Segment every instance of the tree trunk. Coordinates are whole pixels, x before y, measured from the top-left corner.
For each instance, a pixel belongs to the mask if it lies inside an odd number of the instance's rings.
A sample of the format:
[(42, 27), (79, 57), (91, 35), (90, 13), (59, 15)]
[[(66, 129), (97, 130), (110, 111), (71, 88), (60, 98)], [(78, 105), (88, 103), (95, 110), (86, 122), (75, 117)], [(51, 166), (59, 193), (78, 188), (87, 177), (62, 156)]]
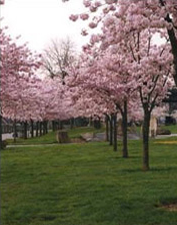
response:
[(41, 137), (42, 135), (42, 122), (40, 122), (39, 125), (39, 133)]
[(16, 125), (16, 119), (15, 119), (13, 124), (13, 128), (14, 138), (14, 143), (16, 143), (17, 132)]
[[(173, 75), (176, 86), (177, 86), (177, 38), (175, 34), (175, 29), (174, 27), (170, 29), (167, 29), (168, 34), (169, 38), (171, 44), (172, 52), (174, 58), (173, 62), (174, 66), (174, 73)], [(173, 18), (171, 18), (171, 17), (168, 13), (165, 18), (166, 21), (170, 24), (174, 23), (173, 22)], [(159, 0), (161, 5), (164, 7), (165, 6), (165, 2), (163, 0)]]
[(115, 151), (119, 150), (117, 148), (117, 114), (114, 114), (113, 117), (113, 128), (114, 134), (113, 137), (114, 135), (113, 141), (114, 139), (114, 146), (113, 147), (114, 151)]
[(26, 120), (24, 123), (24, 139), (27, 139), (28, 138), (27, 131), (27, 127), (28, 125)]
[(58, 121), (58, 130), (62, 130), (63, 128), (63, 121), (59, 120)]
[(122, 126), (123, 142), (123, 146), (122, 153), (124, 158), (128, 158), (128, 153), (127, 138), (127, 101), (124, 101), (124, 109), (122, 113)]
[(73, 129), (74, 125), (74, 118), (71, 118), (70, 121), (70, 129)]
[(100, 129), (101, 127), (101, 122), (99, 117), (97, 120), (96, 118), (93, 122), (95, 130), (96, 129)]
[(172, 49), (172, 53), (174, 58), (173, 60), (174, 68), (174, 73), (173, 75), (175, 83), (176, 87), (177, 85), (177, 39), (175, 35), (175, 33), (173, 29), (169, 30), (168, 29), (168, 33)]
[(148, 171), (150, 169), (149, 164), (149, 134), (150, 118), (150, 113), (149, 111), (145, 109), (144, 112), (143, 130), (143, 169), (144, 171)]
[(45, 121), (45, 123), (46, 135), (48, 132), (48, 121)]
[(3, 148), (2, 137), (2, 116), (0, 111), (0, 150), (4, 149)]
[(109, 116), (107, 114), (105, 118), (106, 128), (106, 141), (109, 141)]
[(40, 136), (39, 135), (39, 122), (37, 120), (36, 125), (36, 137)]
[(54, 119), (52, 122), (52, 131), (56, 131), (56, 123)]
[(46, 121), (44, 121), (42, 122), (43, 126), (43, 135), (47, 134), (46, 133)]
[(34, 124), (32, 119), (31, 121), (31, 138), (35, 137), (34, 136)]
[(110, 123), (110, 135), (109, 144), (112, 145), (113, 145), (113, 116), (112, 114), (109, 121)]

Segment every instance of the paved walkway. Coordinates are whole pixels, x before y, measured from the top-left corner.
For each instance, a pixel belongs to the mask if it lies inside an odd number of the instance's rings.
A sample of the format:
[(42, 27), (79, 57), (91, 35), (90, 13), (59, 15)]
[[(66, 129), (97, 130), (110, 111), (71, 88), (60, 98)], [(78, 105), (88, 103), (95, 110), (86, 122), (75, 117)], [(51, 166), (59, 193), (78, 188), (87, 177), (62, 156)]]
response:
[(45, 146), (55, 146), (60, 145), (58, 143), (55, 143), (51, 144), (23, 144), (19, 145), (21, 144), (11, 145), (7, 145), (6, 148), (10, 148), (21, 147), (37, 147), (42, 146), (40, 147)]
[(13, 139), (13, 133), (5, 133), (7, 134), (2, 134), (2, 140), (11, 139)]

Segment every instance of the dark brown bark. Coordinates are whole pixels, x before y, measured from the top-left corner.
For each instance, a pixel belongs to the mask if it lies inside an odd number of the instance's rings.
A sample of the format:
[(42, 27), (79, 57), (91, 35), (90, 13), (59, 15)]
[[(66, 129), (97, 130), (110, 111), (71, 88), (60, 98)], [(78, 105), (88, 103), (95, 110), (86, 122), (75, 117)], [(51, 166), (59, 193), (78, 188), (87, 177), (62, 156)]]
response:
[(114, 143), (113, 147), (114, 151), (117, 151), (118, 150), (117, 143), (117, 114), (114, 114), (113, 117), (113, 128), (114, 136), (113, 134), (114, 138), (113, 136)]
[(106, 141), (109, 141), (109, 116), (107, 114), (105, 118), (106, 128)]
[(177, 37), (176, 39), (175, 33), (173, 29), (169, 30), (168, 29), (168, 33), (172, 49), (172, 53), (174, 58), (173, 60), (174, 66), (174, 73), (173, 75), (175, 83), (176, 87), (177, 85)]
[(148, 171), (150, 169), (149, 164), (149, 134), (150, 118), (150, 112), (146, 109), (144, 107), (144, 114), (143, 127), (143, 131), (142, 129), (143, 133), (143, 169), (144, 171)]
[(58, 130), (56, 128), (56, 121), (53, 120), (52, 123), (52, 130), (54, 131)]
[(27, 132), (28, 124), (25, 120), (24, 125), (24, 139), (27, 139), (28, 137)]
[(3, 148), (2, 137), (2, 116), (0, 111), (0, 150), (4, 149)]
[(71, 118), (70, 121), (70, 129), (73, 129), (74, 125), (74, 118)]
[(34, 135), (34, 124), (32, 119), (31, 121), (31, 136), (33, 139)]
[(14, 120), (13, 127), (14, 139), (14, 143), (16, 143), (17, 132), (16, 125), (16, 120)]
[(48, 126), (48, 121), (44, 121), (43, 124), (43, 133), (44, 135), (48, 133), (48, 128), (47, 124)]
[(112, 114), (109, 121), (110, 125), (110, 135), (109, 144), (112, 145), (113, 145), (113, 116)]
[[(175, 34), (175, 30), (173, 29), (177, 29), (173, 26), (171, 29), (167, 29), (168, 34), (172, 49), (172, 53), (174, 58), (173, 62), (174, 64), (174, 73), (173, 75), (176, 86), (177, 86), (177, 38)], [(166, 21), (171, 24), (173, 23), (173, 19), (171, 18), (169, 14), (167, 14), (165, 18)], [(165, 2), (164, 0), (159, 0), (160, 4), (164, 7), (166, 3)]]
[(47, 134), (46, 133), (46, 121), (43, 121), (43, 135)]
[(39, 135), (42, 136), (42, 122), (39, 122)]
[(59, 120), (58, 121), (58, 130), (62, 130), (63, 128), (63, 121)]
[(48, 121), (45, 121), (45, 123), (46, 135), (48, 132)]
[(36, 137), (40, 136), (39, 135), (39, 122), (37, 120), (36, 125)]
[(122, 154), (124, 158), (128, 158), (128, 152), (127, 137), (127, 101), (124, 101), (124, 105), (123, 107), (124, 109), (122, 113), (122, 127), (123, 141), (123, 145)]

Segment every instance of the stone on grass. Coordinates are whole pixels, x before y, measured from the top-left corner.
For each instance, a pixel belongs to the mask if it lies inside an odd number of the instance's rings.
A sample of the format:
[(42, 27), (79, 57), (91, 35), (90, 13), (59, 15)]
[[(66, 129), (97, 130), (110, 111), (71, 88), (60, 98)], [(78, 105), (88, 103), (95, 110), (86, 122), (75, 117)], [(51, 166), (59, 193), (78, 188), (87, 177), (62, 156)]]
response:
[(167, 129), (157, 128), (157, 135), (170, 135), (171, 133), (171, 131)]
[(93, 137), (94, 139), (94, 134), (92, 133), (84, 133), (86, 134), (81, 134), (81, 138), (87, 142), (92, 141)]
[(59, 130), (58, 132), (57, 130), (56, 139), (58, 143), (70, 143), (70, 140), (68, 136), (68, 132), (64, 130)]

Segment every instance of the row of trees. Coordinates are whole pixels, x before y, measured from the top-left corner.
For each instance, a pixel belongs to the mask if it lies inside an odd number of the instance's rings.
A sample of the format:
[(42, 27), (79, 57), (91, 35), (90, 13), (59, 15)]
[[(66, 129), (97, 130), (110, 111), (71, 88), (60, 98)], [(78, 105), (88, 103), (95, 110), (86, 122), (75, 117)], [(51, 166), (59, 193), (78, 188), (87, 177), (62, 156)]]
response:
[[(79, 18), (83, 20), (91, 18), (89, 24), (89, 28), (96, 28), (100, 23), (101, 33), (91, 35), (90, 43), (83, 47), (85, 54), (78, 66), (70, 72), (75, 78), (71, 82), (72, 86), (76, 89), (76, 95), (87, 95), (86, 99), (99, 105), (99, 110), (103, 107), (102, 112), (115, 117), (119, 111), (122, 116), (124, 135), (124, 155), (127, 156), (127, 111), (130, 116), (129, 107), (135, 115), (135, 107), (143, 110), (143, 170), (149, 170), (149, 131), (150, 119), (153, 109), (160, 104), (167, 94), (169, 88), (173, 86), (173, 80), (177, 85), (177, 71), (176, 67), (177, 63), (177, 5), (176, 1), (170, 0), (163, 1), (159, 0), (152, 1), (148, 0), (143, 1), (137, 0), (120, 0), (90, 1), (82, 1), (90, 13), (70, 16), (71, 20), (75, 21)], [(160, 38), (161, 44), (154, 41), (156, 36)], [(84, 36), (88, 33), (85, 29)]]
[[(173, 50), (174, 45), (173, 41), (176, 36), (176, 6), (175, 2), (171, 0), (161, 1), (157, 0), (153, 2), (149, 0), (142, 1), (138, 0), (111, 0), (103, 1), (104, 5), (99, 1), (90, 1), (84, 1), (85, 7), (89, 9), (90, 14), (72, 15), (70, 18), (75, 21), (79, 17), (84, 20), (91, 18), (89, 27), (93, 28), (100, 24), (101, 29), (101, 33), (91, 35), (90, 43), (83, 47), (83, 53), (77, 59), (70, 53), (71, 45), (64, 45), (64, 55), (57, 47), (56, 42), (53, 42), (53, 47), (46, 50), (42, 58), (38, 55), (34, 55), (25, 45), (17, 46), (16, 42), (6, 35), (2, 28), (0, 35), (1, 47), (1, 103), (3, 116), (16, 120), (23, 121), (62, 120), (80, 116), (100, 118), (106, 117), (111, 129), (114, 128), (114, 132), (110, 132), (110, 140), (114, 140), (114, 150), (117, 150), (117, 116), (122, 116), (123, 138), (123, 157), (128, 157), (127, 138), (127, 118), (138, 119), (142, 118), (143, 122), (143, 170), (149, 170), (149, 126), (151, 114), (155, 107), (160, 106), (162, 101), (166, 96), (169, 88), (173, 86), (176, 74), (175, 63), (175, 54)], [(41, 66), (45, 67), (51, 76), (44, 79), (40, 79), (36, 76)], [(159, 35), (163, 41), (160, 45), (154, 42), (154, 36)], [(170, 35), (174, 36), (172, 41)], [(170, 23), (167, 18), (171, 19)], [(171, 30), (174, 35), (170, 34)], [(83, 32), (84, 36), (87, 31)]]

